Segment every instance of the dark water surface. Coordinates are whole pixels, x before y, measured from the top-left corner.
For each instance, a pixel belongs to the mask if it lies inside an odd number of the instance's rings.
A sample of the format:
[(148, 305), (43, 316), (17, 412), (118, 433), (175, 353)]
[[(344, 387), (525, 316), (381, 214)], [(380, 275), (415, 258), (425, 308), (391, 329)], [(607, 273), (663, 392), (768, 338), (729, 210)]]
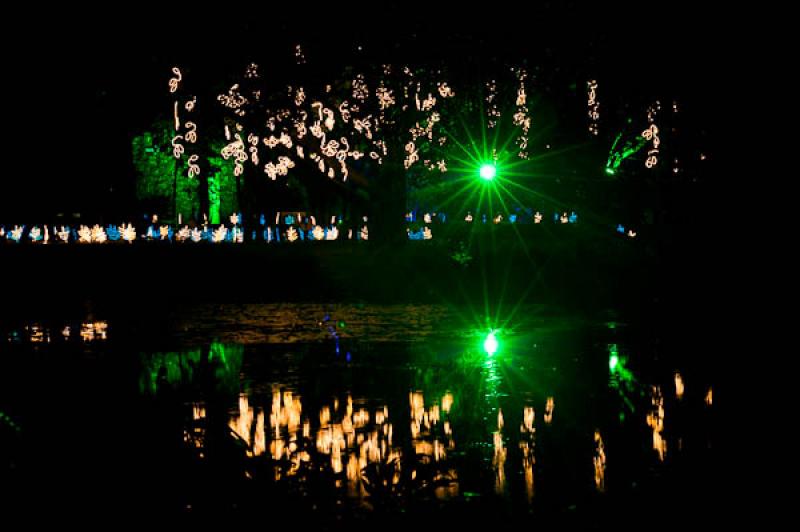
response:
[(497, 323), (498, 350), (490, 356), (483, 346), (489, 329), (470, 310), (432, 305), (194, 305), (176, 309), (168, 321), (154, 324), (156, 339), (126, 331), (123, 324), (91, 318), (7, 324), (2, 333), (2, 470), (5, 486), (16, 486), (7, 502), (17, 511), (46, 510), (69, 516), (172, 514), (187, 519), (209, 516), (253, 519), (265, 524), (290, 521), (304, 530), (371, 527), (462, 528), (522, 523), (528, 526), (643, 529), (701, 522), (710, 516), (714, 485), (712, 369), (700, 351), (662, 337), (662, 332), (621, 321), (591, 320), (555, 315), (543, 306), (525, 305)]

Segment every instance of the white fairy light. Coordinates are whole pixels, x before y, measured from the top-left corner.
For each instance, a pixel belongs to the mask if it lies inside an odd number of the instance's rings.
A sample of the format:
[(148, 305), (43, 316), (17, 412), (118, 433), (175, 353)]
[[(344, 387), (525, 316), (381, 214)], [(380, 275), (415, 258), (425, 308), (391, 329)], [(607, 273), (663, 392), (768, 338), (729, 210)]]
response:
[(245, 78), (251, 79), (258, 78), (259, 76), (258, 69), (258, 65), (255, 63), (251, 62), (247, 67), (245, 73)]
[(179, 139), (183, 139), (183, 135), (176, 135), (171, 142), (173, 149), (173, 154), (175, 158), (180, 158), (184, 152), (184, 147), (179, 141)]
[(543, 215), (539, 212), (537, 211), (534, 216), (534, 222), (537, 224), (541, 223), (543, 218)]
[(193, 178), (200, 174), (200, 168), (197, 162), (199, 156), (196, 154), (194, 154), (189, 157), (188, 162), (188, 177)]
[(428, 240), (432, 239), (432, 232), (430, 228), (428, 227), (424, 227), (423, 232), (423, 240)]
[(591, 80), (587, 82), (588, 96), (588, 115), (590, 120), (589, 131), (594, 135), (598, 135), (598, 126), (597, 122), (599, 118), (599, 103), (597, 100), (596, 90), (598, 85), (596, 80)]
[(315, 226), (312, 232), (314, 239), (318, 241), (323, 240), (325, 237), (324, 230), (319, 225)]
[(352, 94), (354, 98), (358, 100), (363, 102), (368, 98), (369, 94), (368, 88), (364, 80), (364, 76), (362, 74), (358, 74), (352, 83)]
[(293, 242), (297, 240), (298, 238), (298, 233), (293, 226), (290, 226), (286, 233), (288, 242)]
[(190, 238), (192, 242), (196, 243), (201, 241), (202, 237), (202, 233), (199, 228), (193, 228), (190, 234)]
[(326, 240), (332, 241), (338, 239), (339, 233), (338, 229), (334, 226), (330, 228), (329, 229), (326, 235)]
[(188, 130), (185, 134), (185, 140), (190, 143), (196, 143), (197, 139), (197, 135), (196, 131), (197, 127), (194, 122), (189, 121), (184, 124), (184, 127)]
[(368, 240), (368, 228), (365, 224), (360, 230), (360, 235), (362, 240)]
[(174, 125), (175, 131), (179, 131), (181, 123), (180, 122), (178, 107), (179, 107), (179, 105), (177, 99), (174, 103)]
[(381, 110), (385, 110), (395, 104), (396, 102), (391, 90), (383, 86), (379, 86), (376, 91), (376, 95), (378, 99), (379, 106)]
[(455, 95), (452, 89), (448, 86), (446, 82), (442, 82), (438, 83), (438, 92), (443, 98), (454, 97)]
[(193, 100), (188, 100), (185, 104), (185, 108), (187, 112), (191, 112), (194, 110), (196, 103), (196, 96), (191, 99)]
[(94, 225), (91, 231), (91, 241), (97, 243), (103, 243), (107, 241), (107, 235), (105, 231), (102, 227), (98, 225)]
[(170, 78), (169, 83), (169, 89), (170, 93), (175, 93), (178, 89), (179, 84), (182, 79), (182, 75), (180, 69), (177, 67), (173, 67), (172, 70), (176, 77)]
[(645, 162), (645, 166), (648, 168), (652, 168), (657, 164), (658, 160), (657, 156), (659, 151), (660, 140), (658, 136), (659, 129), (655, 124), (655, 116), (658, 111), (660, 111), (660, 102), (656, 100), (655, 104), (647, 108), (647, 118), (649, 125), (648, 129), (644, 130), (642, 133), (642, 137), (652, 141), (652, 149), (648, 150), (648, 156)]

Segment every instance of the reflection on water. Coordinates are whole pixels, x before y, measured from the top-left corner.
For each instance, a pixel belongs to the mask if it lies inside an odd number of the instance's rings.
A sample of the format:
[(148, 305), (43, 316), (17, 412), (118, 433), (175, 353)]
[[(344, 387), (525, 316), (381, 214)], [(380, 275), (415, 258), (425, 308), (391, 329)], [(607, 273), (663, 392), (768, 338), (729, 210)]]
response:
[(653, 448), (658, 454), (660, 460), (664, 461), (667, 450), (667, 443), (663, 436), (665, 411), (664, 408), (664, 399), (659, 386), (652, 386), (651, 391), (651, 396), (652, 406), (646, 417), (647, 425), (652, 428)]
[[(19, 329), (4, 330), (4, 328), (0, 328), (0, 336), (4, 333), (8, 343), (15, 344), (25, 343), (38, 344), (48, 344), (57, 340), (68, 341), (79, 336), (83, 342), (105, 341), (108, 337), (108, 323), (104, 320), (93, 320), (77, 323), (77, 328), (69, 324), (49, 326), (34, 322), (24, 325)], [(73, 329), (79, 330), (79, 335), (73, 335)]]
[(594, 437), (595, 446), (593, 462), (594, 464), (594, 474), (595, 485), (598, 492), (605, 492), (605, 482), (606, 460), (605, 447), (599, 430), (595, 430)]
[[(671, 475), (673, 466), (711, 451), (711, 434), (702, 427), (710, 423), (712, 390), (706, 375), (671, 361), (662, 367), (641, 354), (642, 348), (626, 341), (619, 326), (610, 334), (603, 327), (579, 334), (562, 326), (504, 334), (503, 349), (489, 355), (481, 348), (482, 335), (457, 330), (446, 340), (424, 343), (344, 342), (342, 335), (315, 342), (246, 345), (216, 341), (172, 351), (132, 348), (133, 353), (123, 353), (110, 342), (97, 345), (116, 349), (108, 354), (108, 360), (132, 360), (138, 372), (126, 399), (154, 456), (169, 455), (160, 466), (147, 470), (156, 480), (174, 467), (180, 480), (172, 493), (182, 510), (223, 506), (286, 504), (323, 517), (387, 511), (415, 512), (421, 507), (434, 508), (502, 504), (510, 513), (563, 512), (591, 501), (622, 497)], [(69, 331), (33, 323), (24, 332), (31, 352), (40, 352), (55, 337), (81, 336), (69, 345), (96, 353), (85, 365), (95, 364), (98, 348), (83, 344), (107, 338), (107, 324), (91, 320)], [(18, 426), (18, 416), (0, 417), (5, 426)], [(378, 321), (379, 310), (362, 311)]]

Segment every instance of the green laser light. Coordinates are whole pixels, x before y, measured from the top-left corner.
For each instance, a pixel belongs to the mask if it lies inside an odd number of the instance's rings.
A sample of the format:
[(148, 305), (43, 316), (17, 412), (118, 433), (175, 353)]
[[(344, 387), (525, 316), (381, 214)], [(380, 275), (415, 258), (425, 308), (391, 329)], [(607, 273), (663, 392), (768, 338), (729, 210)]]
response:
[(480, 167), (479, 174), (482, 179), (489, 181), (493, 179), (496, 175), (496, 167), (492, 164), (485, 164)]
[(493, 356), (497, 351), (499, 344), (495, 335), (495, 331), (491, 331), (487, 336), (483, 344), (484, 349), (488, 356)]

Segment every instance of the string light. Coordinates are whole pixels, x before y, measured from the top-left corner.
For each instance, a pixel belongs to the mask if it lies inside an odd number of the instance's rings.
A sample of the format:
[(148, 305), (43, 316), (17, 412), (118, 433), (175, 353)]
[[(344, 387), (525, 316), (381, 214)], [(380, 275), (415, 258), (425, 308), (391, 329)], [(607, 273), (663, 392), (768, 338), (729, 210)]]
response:
[(515, 126), (522, 128), (516, 142), (519, 150), (518, 157), (522, 159), (527, 159), (528, 135), (531, 125), (531, 119), (528, 113), (527, 102), (527, 97), (524, 82), (527, 77), (526, 71), (522, 69), (517, 69), (516, 74), (519, 81), (519, 86), (517, 90), (516, 106), (516, 110), (513, 116), (513, 122)]
[(169, 83), (169, 89), (170, 93), (175, 93), (178, 89), (179, 84), (182, 79), (182, 75), (180, 69), (177, 67), (173, 67), (172, 70), (176, 77), (170, 78)]
[(175, 158), (180, 158), (184, 152), (184, 146), (178, 140), (183, 139), (183, 135), (176, 135), (171, 142), (173, 149), (173, 154)]
[(588, 96), (588, 115), (590, 120), (589, 131), (594, 135), (598, 135), (599, 103), (597, 100), (596, 90), (598, 85), (596, 80), (591, 80), (587, 82)]
[(185, 133), (185, 140), (190, 143), (196, 143), (197, 139), (197, 135), (196, 131), (197, 127), (194, 122), (189, 121), (184, 124), (185, 128), (189, 130)]
[(643, 131), (641, 135), (644, 139), (652, 141), (652, 149), (648, 150), (648, 156), (645, 162), (645, 166), (648, 168), (652, 168), (657, 164), (658, 160), (657, 156), (659, 151), (660, 140), (658, 136), (659, 130), (654, 122), (656, 113), (660, 110), (660, 102), (656, 101), (654, 105), (650, 106), (647, 111), (647, 118), (650, 125), (647, 129)]
[(200, 171), (200, 167), (197, 163), (199, 156), (196, 154), (194, 154), (189, 157), (188, 162), (188, 177), (193, 178), (199, 175)]

